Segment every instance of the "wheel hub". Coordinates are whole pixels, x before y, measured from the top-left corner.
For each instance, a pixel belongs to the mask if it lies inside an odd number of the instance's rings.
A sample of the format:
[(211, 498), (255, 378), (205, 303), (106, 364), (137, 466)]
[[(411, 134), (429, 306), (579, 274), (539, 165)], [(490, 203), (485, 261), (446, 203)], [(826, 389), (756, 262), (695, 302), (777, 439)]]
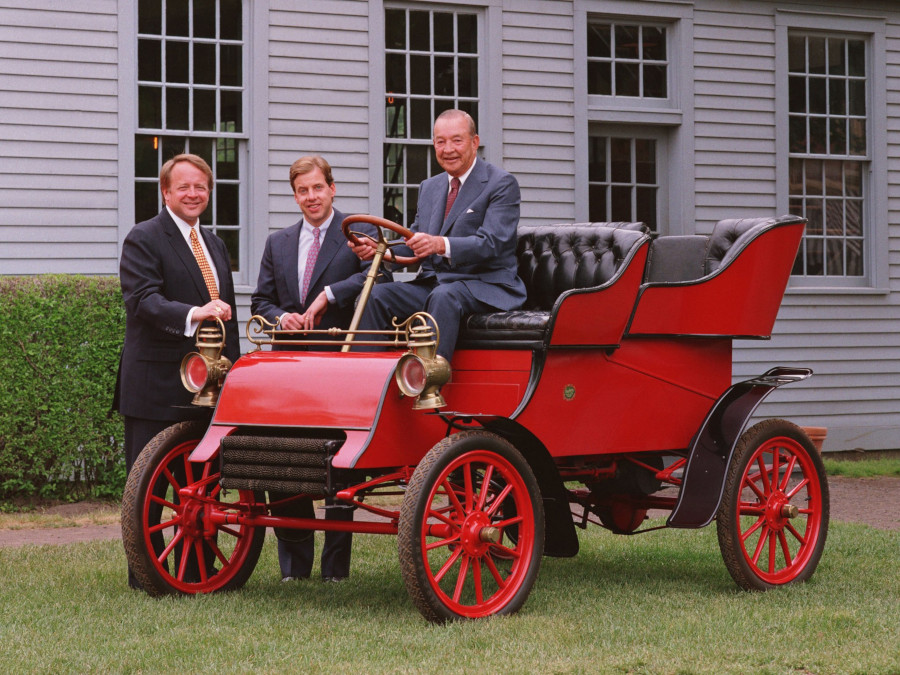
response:
[(777, 531), (782, 530), (790, 519), (797, 517), (799, 514), (799, 510), (797, 506), (790, 503), (788, 497), (780, 490), (772, 494), (768, 500), (766, 507), (766, 519), (768, 526)]
[(478, 557), (485, 555), (491, 544), (499, 542), (502, 533), (498, 528), (491, 526), (491, 521), (486, 513), (479, 511), (468, 515), (462, 525), (460, 536), (464, 550), (467, 555)]
[(204, 517), (206, 508), (203, 502), (197, 498), (196, 490), (189, 488), (183, 488), (179, 493), (181, 503), (176, 506), (176, 512), (180, 518), (181, 525), (184, 530), (185, 536), (195, 538), (202, 537), (204, 533)]

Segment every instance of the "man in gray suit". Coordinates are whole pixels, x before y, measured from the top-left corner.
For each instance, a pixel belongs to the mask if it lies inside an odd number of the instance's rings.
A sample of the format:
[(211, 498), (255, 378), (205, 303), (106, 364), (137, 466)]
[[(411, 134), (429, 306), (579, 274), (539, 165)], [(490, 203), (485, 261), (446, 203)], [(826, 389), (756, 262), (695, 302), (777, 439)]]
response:
[[(251, 298), (251, 311), (274, 323), (280, 318), (280, 328), (288, 330), (347, 328), (351, 322), (355, 300), (362, 289), (369, 264), (363, 262), (347, 249), (341, 227), (345, 215), (332, 207), (336, 189), (330, 165), (322, 156), (305, 156), (294, 162), (289, 173), (291, 189), (303, 215), (300, 221), (268, 236), (261, 264), (257, 286)], [(313, 531), (276, 528), (279, 563), (283, 581), (310, 577), (314, 554)], [(341, 581), (349, 575), (352, 536), (350, 532), (326, 531), (321, 560), (322, 581)], [(273, 508), (273, 513), (283, 516), (314, 518), (312, 500), (303, 498)], [(353, 520), (352, 509), (335, 504), (326, 497), (326, 520)], [(270, 500), (277, 501), (288, 498), (288, 494), (270, 493)], [(275, 349), (304, 350), (304, 346), (276, 345)], [(341, 344), (333, 346), (311, 346), (315, 350), (338, 350)], [(360, 230), (375, 235), (375, 228), (364, 225)]]
[[(392, 317), (403, 319), (423, 309), (434, 317), (440, 333), (438, 353), (449, 361), (454, 351), (461, 321), (468, 313), (512, 310), (521, 306), (527, 296), (524, 285), (517, 275), (516, 245), (520, 205), (520, 191), (516, 179), (506, 171), (476, 158), (479, 141), (473, 118), (462, 110), (448, 110), (437, 116), (433, 131), (433, 143), (437, 161), (445, 172), (424, 181), (420, 187), (416, 220), (410, 228), (415, 234), (403, 245), (393, 249), (398, 256), (415, 255), (421, 259), (421, 270), (416, 279), (407, 283), (390, 283), (374, 287), (359, 327), (365, 331), (390, 327)], [(360, 246), (350, 246), (364, 260), (372, 257), (375, 245), (362, 239)]]

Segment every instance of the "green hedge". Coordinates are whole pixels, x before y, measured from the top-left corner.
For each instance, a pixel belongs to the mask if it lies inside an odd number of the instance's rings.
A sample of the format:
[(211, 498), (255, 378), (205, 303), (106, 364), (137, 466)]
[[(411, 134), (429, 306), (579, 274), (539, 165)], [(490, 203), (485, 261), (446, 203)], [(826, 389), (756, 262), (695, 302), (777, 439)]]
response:
[(117, 277), (58, 275), (22, 277), (0, 277), (0, 499), (39, 498), (76, 500), (87, 497), (112, 498), (120, 497), (125, 481), (122, 421), (111, 409), (118, 360), (124, 332), (125, 314)]

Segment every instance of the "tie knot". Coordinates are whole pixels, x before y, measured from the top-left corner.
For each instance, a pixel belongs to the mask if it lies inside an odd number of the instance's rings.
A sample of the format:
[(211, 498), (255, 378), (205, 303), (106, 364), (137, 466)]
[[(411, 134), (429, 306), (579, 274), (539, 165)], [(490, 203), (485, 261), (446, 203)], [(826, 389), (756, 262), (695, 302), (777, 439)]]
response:
[(313, 230), (314, 237), (315, 241), (319, 242), (320, 232), (320, 228), (318, 227), (314, 227)]
[(460, 187), (460, 179), (457, 177), (452, 177), (451, 182), (451, 190), (456, 191), (458, 191)]

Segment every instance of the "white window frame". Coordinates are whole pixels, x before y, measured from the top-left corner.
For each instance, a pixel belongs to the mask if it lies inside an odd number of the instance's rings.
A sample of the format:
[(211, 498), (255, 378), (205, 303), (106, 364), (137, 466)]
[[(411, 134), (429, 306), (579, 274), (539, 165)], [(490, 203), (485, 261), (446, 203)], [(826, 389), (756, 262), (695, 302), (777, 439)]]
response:
[(862, 277), (814, 276), (792, 276), (788, 288), (808, 292), (886, 293), (889, 289), (888, 256), (887, 129), (885, 42), (885, 23), (883, 19), (828, 13), (815, 13), (778, 10), (776, 15), (776, 201), (779, 213), (789, 213), (789, 149), (788, 128), (789, 112), (788, 31), (825, 33), (838, 38), (862, 39), (866, 42), (867, 80), (867, 128), (868, 158), (862, 158), (867, 173), (864, 177), (863, 213), (864, 251), (864, 273)]
[(656, 202), (656, 209), (657, 223), (655, 223), (655, 231), (659, 231), (660, 221), (665, 213), (664, 205), (668, 203), (668, 190), (666, 177), (663, 173), (660, 163), (660, 158), (668, 157), (669, 153), (668, 146), (669, 135), (664, 128), (656, 127), (621, 125), (593, 125), (590, 129), (589, 138), (598, 137), (630, 139), (648, 139), (656, 141), (656, 183), (657, 187)]
[(487, 35), (499, 35), (502, 24), (502, 0), (485, 0), (481, 2), (460, 1), (439, 3), (421, 3), (404, 0), (393, 1), (369, 0), (370, 35), (372, 40), (371, 55), (369, 109), (370, 129), (369, 144), (373, 158), (369, 170), (369, 203), (374, 206), (373, 213), (380, 212), (384, 197), (384, 146), (392, 140), (385, 135), (384, 93), (386, 88), (385, 75), (385, 8), (439, 12), (472, 13), (477, 14), (478, 36), (478, 132), (481, 142), (478, 156), (496, 164), (501, 164), (502, 94), (499, 75), (502, 59), (502, 46), (499, 40), (487, 39)]
[[(678, 2), (650, 2), (634, 0), (576, 0), (574, 43), (576, 180), (575, 184), (576, 220), (587, 220), (589, 212), (588, 160), (587, 145), (589, 137), (594, 135), (613, 136), (654, 137), (657, 141), (657, 164), (660, 189), (657, 206), (658, 230), (661, 234), (693, 234), (695, 225), (694, 188), (694, 173), (683, 169), (694, 165), (693, 58), (693, 6)], [(668, 68), (667, 99), (592, 95), (587, 94), (587, 26), (589, 22), (608, 21), (615, 23), (662, 26), (666, 27)]]
[[(266, 168), (268, 149), (268, 133), (266, 121), (267, 91), (259, 91), (260, 97), (254, 96), (253, 83), (267, 83), (267, 61), (254, 57), (251, 50), (262, 48), (267, 54), (268, 42), (268, 2), (264, 0), (245, 0), (242, 4), (244, 30), (242, 55), (243, 89), (242, 99), (244, 122), (238, 150), (240, 171), (239, 206), (239, 272), (234, 272), (233, 277), (237, 293), (252, 292), (266, 231), (265, 227), (252, 228), (252, 223), (266, 223), (268, 217), (265, 197), (267, 192)], [(137, 89), (138, 3), (120, 3), (118, 40), (119, 55), (118, 108), (119, 113), (118, 174), (118, 254), (126, 236), (135, 223), (134, 195), (135, 191), (134, 150), (135, 136), (145, 131), (137, 126)], [(179, 134), (215, 138), (219, 134), (212, 132), (206, 134)]]

